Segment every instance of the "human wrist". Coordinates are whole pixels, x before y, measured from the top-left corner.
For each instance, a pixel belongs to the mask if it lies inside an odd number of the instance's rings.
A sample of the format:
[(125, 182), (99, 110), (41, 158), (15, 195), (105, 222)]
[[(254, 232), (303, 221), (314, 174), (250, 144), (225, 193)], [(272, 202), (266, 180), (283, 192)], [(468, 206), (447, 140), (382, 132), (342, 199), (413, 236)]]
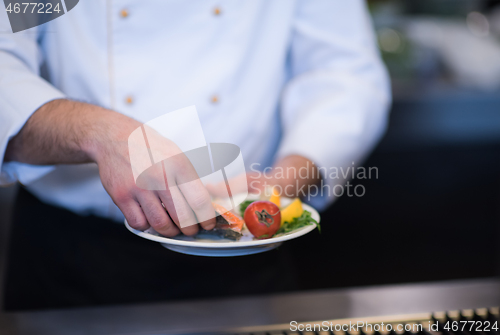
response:
[(113, 151), (117, 149), (117, 145), (126, 146), (127, 140), (131, 132), (141, 125), (139, 122), (117, 112), (101, 107), (93, 105), (85, 105), (85, 128), (82, 133), (79, 143), (81, 149), (89, 158), (89, 160), (98, 164)]

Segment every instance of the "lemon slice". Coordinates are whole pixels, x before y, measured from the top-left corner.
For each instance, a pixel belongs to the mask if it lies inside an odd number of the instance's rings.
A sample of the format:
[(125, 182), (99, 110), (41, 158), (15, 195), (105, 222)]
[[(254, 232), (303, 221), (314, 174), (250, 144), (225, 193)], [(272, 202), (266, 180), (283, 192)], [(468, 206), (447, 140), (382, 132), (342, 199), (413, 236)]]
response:
[(272, 193), (272, 194), (270, 198), (269, 197), (269, 201), (275, 204), (279, 207), (280, 207), (281, 200), (280, 202), (280, 196), (276, 188), (274, 187), (273, 186)]
[(302, 203), (299, 198), (295, 198), (287, 207), (281, 210), (281, 224), (282, 226), (284, 222), (290, 222), (295, 218), (301, 216), (304, 210), (303, 211)]

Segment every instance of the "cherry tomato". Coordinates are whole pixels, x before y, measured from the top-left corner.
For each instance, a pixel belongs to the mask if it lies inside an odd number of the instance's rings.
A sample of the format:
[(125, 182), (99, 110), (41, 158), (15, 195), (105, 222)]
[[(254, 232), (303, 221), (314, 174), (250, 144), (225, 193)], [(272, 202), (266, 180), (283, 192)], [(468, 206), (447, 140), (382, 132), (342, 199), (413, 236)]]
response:
[(246, 209), (244, 213), (244, 220), (247, 227), (254, 236), (259, 239), (264, 239), (272, 237), (278, 230), (281, 224), (281, 214), (277, 205), (269, 201), (257, 201), (250, 204)]

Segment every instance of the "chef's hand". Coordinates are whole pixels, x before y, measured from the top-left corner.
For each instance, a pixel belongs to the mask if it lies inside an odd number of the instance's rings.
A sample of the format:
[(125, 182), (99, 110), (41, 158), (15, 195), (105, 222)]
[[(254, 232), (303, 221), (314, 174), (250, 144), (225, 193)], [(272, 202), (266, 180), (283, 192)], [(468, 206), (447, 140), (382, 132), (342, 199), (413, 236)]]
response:
[[(232, 192), (235, 194), (242, 192), (247, 188), (249, 193), (259, 193), (266, 192), (268, 187), (276, 185), (281, 192), (280, 196), (291, 197), (291, 198), (301, 196), (307, 190), (309, 185), (317, 185), (321, 182), (321, 177), (315, 164), (307, 158), (297, 155), (289, 155), (276, 162), (271, 170), (264, 172), (250, 172), (244, 175), (238, 176), (231, 180)], [(216, 197), (223, 197), (226, 193), (226, 185), (222, 183), (214, 185), (207, 185), (208, 192)]]
[[(136, 143), (128, 140), (131, 133), (142, 126), (139, 122), (119, 114), (102, 121), (107, 123), (105, 135), (93, 145), (92, 155), (99, 168), (102, 184), (115, 203), (124, 214), (131, 227), (140, 230), (144, 230), (151, 227), (162, 235), (169, 237), (175, 236), (181, 232), (186, 235), (193, 235), (199, 231), (198, 219), (202, 228), (209, 230), (215, 227), (215, 212), (208, 192), (203, 185), (190, 161), (173, 142), (163, 137), (150, 128), (146, 129), (149, 147), (159, 151), (154, 153), (155, 156), (174, 158), (155, 165), (145, 172), (137, 181), (142, 177), (142, 185), (137, 185), (132, 175), (129, 147), (133, 147)], [(139, 188), (144, 184), (148, 185), (151, 190)], [(181, 183), (188, 179), (190, 183)]]
[[(154, 191), (142, 189), (137, 186), (133, 176), (129, 157), (128, 140), (129, 135), (142, 124), (135, 120), (119, 113), (92, 105), (63, 99), (49, 102), (38, 109), (31, 117), (19, 133), (9, 143), (5, 157), (5, 161), (15, 161), (38, 165), (71, 164), (94, 162), (98, 165), (102, 184), (115, 203), (124, 214), (131, 227), (142, 230), (152, 227), (163, 235), (171, 237), (181, 232), (187, 235), (195, 234), (199, 228), (196, 222), (201, 221), (200, 225), (205, 229), (212, 229), (215, 225), (214, 211), (209, 194), (197, 177), (196, 172), (188, 159), (182, 153), (168, 163), (167, 178), (170, 184), (165, 191)], [(166, 154), (180, 153), (179, 148), (172, 142), (160, 136), (154, 136), (155, 145)], [(160, 176), (152, 174), (153, 182), (165, 185), (163, 172)], [(176, 186), (174, 180), (187, 180), (192, 182)], [(161, 204), (165, 205), (169, 216)], [(186, 228), (181, 227), (181, 221)]]
[(266, 173), (259, 173), (253, 172), (248, 174), (248, 181), (249, 191), (255, 193), (264, 192), (268, 186), (276, 186), (281, 196), (292, 198), (307, 195), (308, 186), (313, 185), (318, 185), (321, 181), (321, 176), (315, 164), (309, 159), (299, 155), (289, 155), (276, 162), (271, 170)]

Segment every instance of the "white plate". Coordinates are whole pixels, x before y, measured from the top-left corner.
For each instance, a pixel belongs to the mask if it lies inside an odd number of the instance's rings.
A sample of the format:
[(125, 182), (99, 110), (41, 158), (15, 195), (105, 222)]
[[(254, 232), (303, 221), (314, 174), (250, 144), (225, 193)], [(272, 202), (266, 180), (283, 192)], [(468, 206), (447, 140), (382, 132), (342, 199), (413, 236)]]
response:
[[(281, 245), (285, 241), (299, 237), (308, 233), (316, 228), (315, 224), (306, 226), (284, 235), (267, 239), (259, 240), (255, 240), (248, 230), (243, 230), (243, 236), (237, 241), (230, 240), (207, 235), (203, 235), (199, 234), (194, 237), (180, 235), (173, 238), (169, 238), (162, 236), (152, 229), (149, 229), (143, 232), (130, 227), (125, 219), (125, 224), (128, 230), (141, 237), (154, 241), (159, 242), (165, 247), (173, 251), (191, 255), (219, 257), (227, 257), (254, 254), (274, 249)], [(303, 209), (311, 212), (311, 216), (319, 223), (320, 217), (317, 211), (307, 204), (303, 204)], [(283, 205), (287, 205), (293, 199), (282, 198), (281, 200)]]

